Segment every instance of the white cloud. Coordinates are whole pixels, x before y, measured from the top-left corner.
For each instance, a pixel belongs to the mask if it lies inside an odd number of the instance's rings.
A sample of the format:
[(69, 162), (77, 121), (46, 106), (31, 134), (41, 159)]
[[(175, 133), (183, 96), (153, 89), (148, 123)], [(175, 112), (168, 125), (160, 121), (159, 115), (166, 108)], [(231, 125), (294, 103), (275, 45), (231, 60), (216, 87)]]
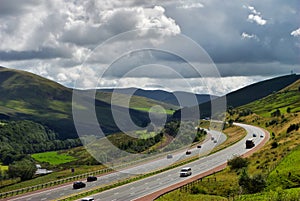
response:
[(267, 22), (267, 20), (263, 19), (260, 12), (258, 12), (253, 6), (249, 6), (246, 8), (248, 8), (251, 13), (251, 14), (248, 15), (248, 21), (257, 23), (259, 25), (265, 25)]
[(203, 4), (198, 2), (199, 3), (195, 3), (185, 4), (185, 3), (179, 6), (178, 7), (178, 8), (189, 9), (198, 8), (202, 8), (205, 6)]
[(268, 22), (262, 18), (262, 17), (258, 15), (251, 14), (248, 16), (248, 20), (251, 22), (254, 22), (258, 24), (259, 25), (264, 25)]
[(244, 31), (241, 35), (242, 39), (254, 39), (258, 41), (259, 41), (259, 38), (254, 34), (249, 34), (245, 32)]
[(300, 35), (300, 28), (298, 28), (298, 29), (291, 32), (291, 35), (295, 37), (299, 37)]

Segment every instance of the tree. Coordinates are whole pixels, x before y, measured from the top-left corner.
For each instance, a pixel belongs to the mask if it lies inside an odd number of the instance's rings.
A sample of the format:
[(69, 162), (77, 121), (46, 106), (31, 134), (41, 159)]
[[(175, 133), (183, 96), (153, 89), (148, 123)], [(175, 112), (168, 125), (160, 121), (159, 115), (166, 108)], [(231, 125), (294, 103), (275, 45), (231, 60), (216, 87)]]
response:
[(239, 184), (242, 188), (245, 194), (246, 193), (250, 193), (250, 194), (259, 192), (263, 190), (266, 186), (266, 182), (264, 176), (261, 174), (254, 175), (253, 177), (250, 177), (245, 170), (244, 170), (241, 175), (238, 182)]
[(291, 108), (289, 106), (286, 111), (288, 112), (286, 113), (290, 113), (291, 112)]
[(27, 180), (32, 179), (35, 173), (37, 168), (36, 169), (35, 163), (27, 159), (24, 159), (20, 161), (16, 161), (9, 165), (8, 173), (11, 178), (20, 177), (21, 181)]
[(249, 162), (248, 159), (244, 158), (243, 158), (240, 156), (236, 156), (230, 160), (228, 160), (228, 165), (229, 165), (231, 169), (240, 169), (248, 166)]

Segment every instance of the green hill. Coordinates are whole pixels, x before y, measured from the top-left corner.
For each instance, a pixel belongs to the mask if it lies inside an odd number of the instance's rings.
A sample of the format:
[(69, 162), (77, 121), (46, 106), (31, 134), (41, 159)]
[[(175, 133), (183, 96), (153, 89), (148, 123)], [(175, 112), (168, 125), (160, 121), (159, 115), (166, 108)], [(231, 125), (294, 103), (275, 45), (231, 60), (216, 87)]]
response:
[(283, 114), (289, 112), (300, 112), (300, 79), (297, 80), (297, 81), (281, 90), (275, 93), (273, 93), (266, 97), (256, 101), (250, 103), (240, 107), (240, 109), (249, 109), (257, 114), (258, 114), (265, 117), (270, 117), (271, 113), (277, 111), (275, 110), (279, 109), (281, 114)]
[[(67, 88), (57, 83), (31, 73), (27, 72), (0, 67), (0, 91), (1, 95), (0, 104), (0, 119), (11, 120), (20, 120), (25, 119), (40, 123), (48, 127), (58, 133), (59, 139), (77, 138), (78, 137), (74, 126), (72, 112), (72, 89)], [(96, 97), (95, 104), (98, 120), (104, 132), (108, 134), (119, 131), (113, 119), (111, 111), (111, 105), (97, 98)], [(148, 113), (146, 112), (130, 109), (131, 117), (136, 124), (140, 126), (146, 126), (149, 121)], [(123, 107), (115, 107), (120, 118), (126, 117), (127, 109)], [(84, 90), (82, 94), (86, 93)]]
[[(227, 105), (229, 107), (238, 107), (247, 104), (265, 97), (271, 94), (279, 91), (293, 83), (299, 79), (300, 79), (300, 75), (292, 74), (294, 75), (289, 75), (278, 77), (271, 79), (263, 81), (247, 86), (236, 91), (230, 93), (226, 95)], [(210, 102), (203, 103), (199, 105), (200, 113), (201, 111), (201, 116), (202, 118), (211, 116), (211, 102), (209, 101)], [(173, 118), (177, 119), (180, 118), (181, 110), (179, 110), (174, 113)], [(192, 106), (192, 108), (185, 108), (182, 110), (187, 110), (194, 111)], [(216, 104), (220, 99), (217, 98), (213, 100)], [(223, 98), (225, 97), (220, 97)]]

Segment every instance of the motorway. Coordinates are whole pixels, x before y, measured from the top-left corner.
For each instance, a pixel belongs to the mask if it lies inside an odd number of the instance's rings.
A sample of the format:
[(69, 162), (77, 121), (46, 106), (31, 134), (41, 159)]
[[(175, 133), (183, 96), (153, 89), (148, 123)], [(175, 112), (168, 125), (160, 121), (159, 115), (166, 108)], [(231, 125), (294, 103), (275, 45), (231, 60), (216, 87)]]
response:
[[(94, 188), (98, 186), (104, 186), (133, 176), (137, 173), (142, 173), (151, 172), (160, 169), (164, 168), (178, 161), (186, 158), (195, 156), (200, 154), (202, 155), (207, 154), (216, 146), (222, 143), (226, 140), (226, 136), (222, 133), (215, 131), (211, 130), (207, 136), (206, 140), (203, 143), (201, 148), (190, 148), (191, 154), (186, 156), (185, 150), (178, 152), (172, 153), (173, 158), (167, 159), (165, 154), (160, 158), (156, 158), (150, 161), (146, 161), (142, 164), (131, 167), (114, 172), (104, 175), (99, 176), (97, 181), (93, 182), (86, 182), (86, 180), (81, 180), (86, 183), (86, 187), (81, 189), (74, 190), (71, 184), (64, 185), (56, 188), (46, 189), (40, 192), (32, 193), (27, 195), (23, 195), (13, 198), (13, 197), (8, 200), (13, 201), (29, 201), (46, 200), (44, 201), (52, 200), (56, 200), (62, 197), (88, 190)], [(211, 139), (212, 136), (215, 139), (217, 139), (217, 143), (214, 143)]]
[[(116, 181), (131, 177), (133, 174), (142, 170), (148, 172), (165, 167), (181, 159), (194, 156), (200, 154), (207, 154), (214, 147), (222, 143), (226, 140), (226, 136), (218, 132), (210, 130), (210, 135), (208, 140), (207, 138), (200, 149), (196, 148), (190, 149), (192, 154), (186, 157), (185, 152), (174, 153), (172, 159), (168, 159), (165, 157), (146, 162), (143, 164), (128, 168), (123, 171), (119, 171), (100, 176), (96, 182), (87, 182), (86, 188), (74, 190), (73, 191), (72, 184), (62, 186), (51, 189), (46, 189), (43, 191), (8, 199), (13, 201), (48, 200), (57, 200), (63, 197), (100, 186), (106, 185)], [(133, 200), (180, 182), (188, 178), (183, 178), (179, 177), (180, 167), (173, 169), (132, 183), (120, 187), (105, 191), (101, 193), (94, 195), (95, 200), (105, 200), (110, 201), (123, 200), (121, 201), (129, 200)], [(187, 165), (186, 166), (192, 167), (193, 175), (200, 174), (227, 162), (233, 155), (242, 155), (248, 151), (245, 147), (245, 140), (251, 137), (253, 133), (256, 133), (255, 144), (259, 144), (263, 138), (259, 136), (264, 134), (263, 130), (252, 126), (241, 124), (235, 124), (246, 129), (247, 135), (245, 138), (232, 146), (211, 155), (205, 156), (198, 160)], [(212, 136), (217, 139), (217, 143), (214, 143), (210, 138)]]
[(235, 125), (243, 127), (247, 131), (247, 135), (242, 140), (227, 148), (223, 150), (207, 156), (202, 158), (187, 165), (170, 170), (144, 179), (100, 193), (92, 196), (96, 199), (94, 200), (109, 201), (121, 201), (134, 200), (168, 187), (175, 184), (183, 181), (190, 178), (188, 177), (179, 177), (179, 172), (182, 167), (188, 166), (192, 168), (193, 175), (201, 174), (207, 171), (225, 163), (235, 155), (240, 155), (244, 154), (250, 150), (245, 148), (245, 141), (249, 138), (253, 138), (253, 133), (257, 134), (254, 140), (256, 146), (261, 143), (266, 136), (264, 131), (260, 128), (248, 125), (235, 123)]

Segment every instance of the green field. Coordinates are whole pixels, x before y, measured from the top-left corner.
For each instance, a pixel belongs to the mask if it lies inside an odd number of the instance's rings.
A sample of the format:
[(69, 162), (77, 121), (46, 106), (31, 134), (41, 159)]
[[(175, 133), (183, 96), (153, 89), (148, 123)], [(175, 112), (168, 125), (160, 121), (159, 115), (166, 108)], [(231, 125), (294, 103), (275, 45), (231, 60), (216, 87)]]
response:
[(69, 155), (65, 154), (59, 154), (59, 153), (55, 151), (50, 151), (52, 152), (48, 152), (33, 154), (31, 155), (36, 161), (41, 162), (47, 162), (52, 165), (58, 165), (74, 161), (77, 159)]
[(7, 171), (8, 170), (8, 166), (4, 166), (0, 164), (0, 172), (3, 171)]
[(140, 107), (133, 107), (132, 109), (143, 111), (149, 112), (160, 113), (164, 114), (165, 112), (167, 115), (171, 115), (176, 111), (171, 109), (159, 110), (155, 110), (154, 108), (154, 110), (150, 108)]

